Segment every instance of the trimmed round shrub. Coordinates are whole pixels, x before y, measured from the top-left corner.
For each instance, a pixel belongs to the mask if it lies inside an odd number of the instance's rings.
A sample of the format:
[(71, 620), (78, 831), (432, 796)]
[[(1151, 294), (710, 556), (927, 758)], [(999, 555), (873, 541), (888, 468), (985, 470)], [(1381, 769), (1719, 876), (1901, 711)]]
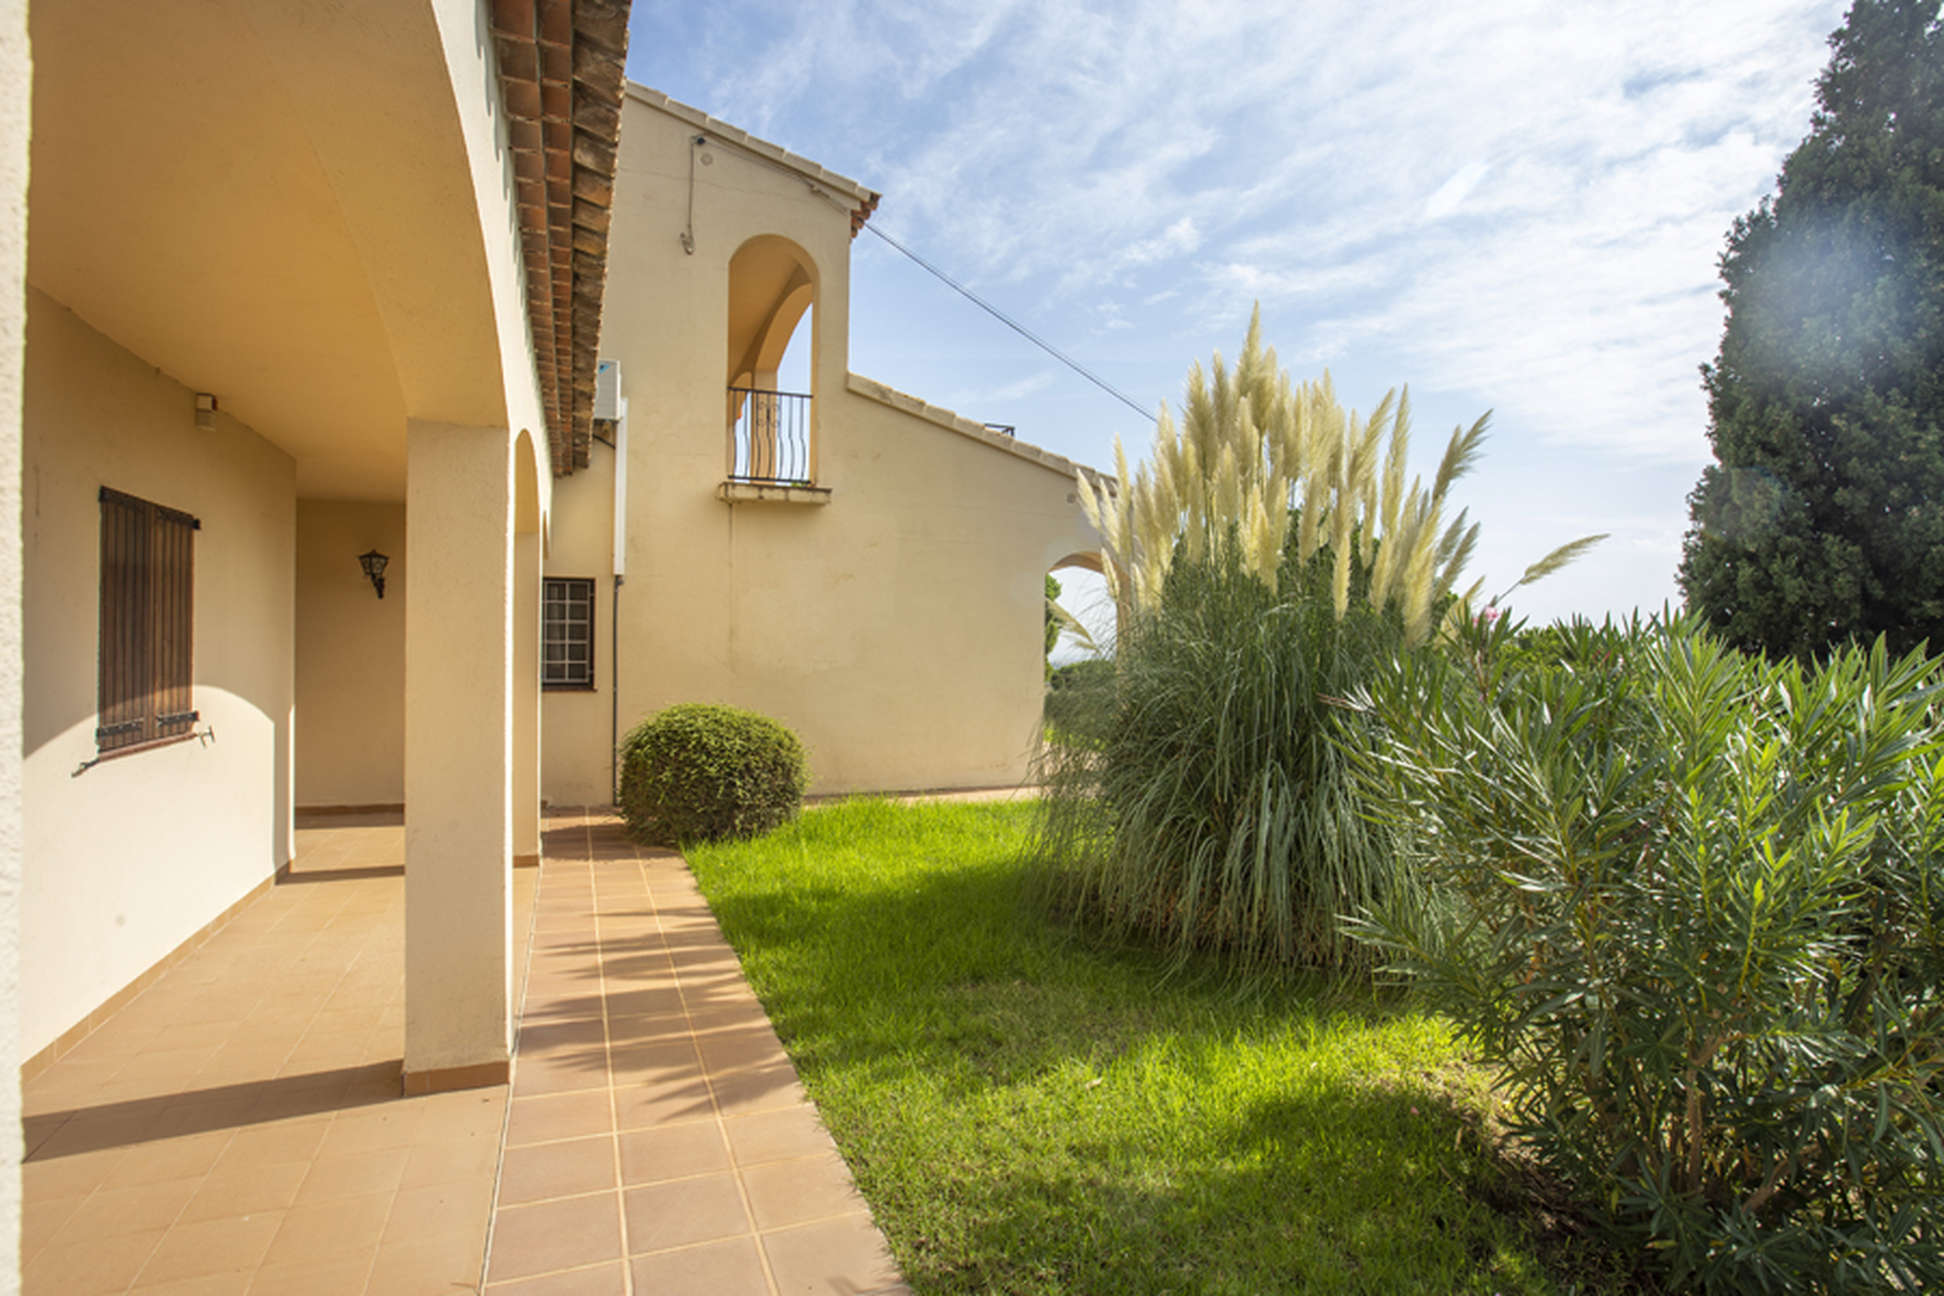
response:
[(803, 746), (790, 730), (764, 715), (724, 705), (690, 703), (670, 707), (648, 718), (628, 733), (621, 746), (621, 812), (634, 837), (648, 844), (673, 846), (689, 842), (743, 838), (763, 834), (792, 819), (799, 810), (808, 778)]

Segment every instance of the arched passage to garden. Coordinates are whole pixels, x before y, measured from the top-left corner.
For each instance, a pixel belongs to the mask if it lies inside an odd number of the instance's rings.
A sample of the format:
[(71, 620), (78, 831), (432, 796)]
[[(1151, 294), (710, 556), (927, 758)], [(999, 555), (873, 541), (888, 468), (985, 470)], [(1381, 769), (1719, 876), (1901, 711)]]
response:
[(1118, 611), (1104, 579), (1104, 556), (1098, 551), (1081, 551), (1065, 555), (1052, 563), (1048, 570), (1048, 595), (1077, 627), (1049, 607), (1048, 619), (1063, 626), (1056, 642), (1048, 642), (1049, 659), (1054, 666), (1094, 656), (1112, 656)]
[(1047, 686), (1043, 714), (1046, 736), (1050, 742), (1094, 732), (1112, 698), (1112, 659), (1117, 619), (1116, 607), (1105, 583), (1103, 556), (1097, 551), (1074, 552), (1056, 560), (1046, 573), (1047, 617)]

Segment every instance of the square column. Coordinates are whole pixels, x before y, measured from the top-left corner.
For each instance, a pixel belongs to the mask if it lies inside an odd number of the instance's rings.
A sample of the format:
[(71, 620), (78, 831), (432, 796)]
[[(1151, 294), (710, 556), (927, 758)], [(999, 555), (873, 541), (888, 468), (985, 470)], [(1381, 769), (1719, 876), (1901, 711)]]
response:
[(407, 432), (407, 535), (405, 765), (406, 1023), (404, 1069), (407, 1094), (502, 1083), (509, 1075), (511, 1036), (511, 903), (514, 615), (512, 451), (507, 430), (410, 421)]
[(540, 675), (542, 581), (542, 538), (537, 529), (517, 532), (514, 538), (514, 612), (512, 822), (514, 863), (519, 866), (538, 866), (540, 845), (541, 684)]

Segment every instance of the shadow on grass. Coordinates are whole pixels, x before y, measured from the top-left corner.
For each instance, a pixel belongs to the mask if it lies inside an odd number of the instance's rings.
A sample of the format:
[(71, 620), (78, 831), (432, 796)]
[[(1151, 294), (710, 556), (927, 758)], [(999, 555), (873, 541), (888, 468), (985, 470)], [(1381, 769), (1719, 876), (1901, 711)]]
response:
[(1452, 1292), (1545, 1290), (1504, 1244), (1513, 1232), (1457, 1193), (1427, 1193), (1421, 1147), (1383, 1135), (1386, 1128), (1424, 1122), (1412, 1095), (1336, 1093), (1280, 1099), (1256, 1106), (1215, 1131), (1198, 1157), (1162, 1159), (1132, 1135), (1067, 1139), (1061, 1156), (1000, 1180), (974, 1174), (953, 1185), (950, 1214), (926, 1219), (922, 1235), (938, 1245), (921, 1248), (909, 1273), (920, 1290), (1088, 1293)]
[(1212, 965), (1173, 972), (1155, 952), (1105, 946), (1048, 918), (1012, 848), (975, 837), (944, 843), (899, 839), (875, 853), (805, 830), (743, 854), (703, 852), (696, 866), (716, 914), (920, 1292), (1625, 1291), (1631, 1286), (1618, 1259), (1567, 1228), (1549, 1230), (1500, 1161), (1448, 1037), (1395, 998), (1313, 979), (1245, 989)]
[(1397, 1000), (1319, 978), (1293, 978), (1271, 985), (1244, 986), (1210, 963), (1175, 971), (1151, 951), (1103, 943), (1088, 933), (1053, 922), (1039, 907), (1015, 862), (995, 861), (901, 876), (894, 885), (838, 887), (806, 880), (764, 890), (721, 887), (711, 901), (726, 936), (742, 952), (779, 1032), (807, 1066), (859, 1066), (885, 1057), (901, 1068), (952, 1062), (969, 1084), (1018, 1083), (1076, 1060), (1104, 1064), (1158, 1032), (1173, 1034), (1218, 1028), (1229, 1034), (1284, 1033), (1295, 1023), (1321, 1024), (1341, 1018), (1373, 1025), (1399, 1015)]

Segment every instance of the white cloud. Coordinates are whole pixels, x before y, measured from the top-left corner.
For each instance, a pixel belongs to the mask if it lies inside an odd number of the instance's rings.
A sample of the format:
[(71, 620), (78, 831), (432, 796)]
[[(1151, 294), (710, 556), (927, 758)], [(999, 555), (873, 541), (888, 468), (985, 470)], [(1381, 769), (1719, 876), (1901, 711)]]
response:
[[(1612, 502), (1596, 487), (1575, 532), (1606, 529), (1600, 509), (1656, 521), (1587, 566), (1631, 590), (1666, 589), (1688, 484), (1705, 453), (1705, 410), (1695, 370), (1719, 342), (1716, 260), (1730, 222), (1770, 189), (1782, 159), (1808, 128), (1813, 83), (1844, 0), (1600, 3), (1321, 0), (1298, 8), (1237, 0), (1033, 0), (780, 6), (753, 14), (728, 0), (707, 21), (743, 34), (701, 51), (711, 109), (884, 190), (883, 224), (1145, 402), (1176, 393), (1189, 360), (1237, 343), (1250, 300), (1262, 302), (1266, 333), (1290, 365), (1390, 373), (1471, 412), (1496, 406), (1497, 453), (1555, 456), (1553, 491), (1625, 477), (1657, 495)], [(1052, 449), (1100, 462), (1125, 415), (1066, 373), (1021, 398), (1074, 402), (1028, 412)], [(920, 391), (952, 389), (950, 346), (909, 347), (909, 370), (882, 374)], [(896, 350), (903, 337), (874, 344), (869, 312), (853, 311), (853, 346)], [(1622, 555), (1659, 554), (1659, 573), (1615, 575)], [(1540, 537), (1534, 522), (1514, 515), (1503, 526), (1508, 542)]]
[(990, 401), (1008, 401), (1017, 400), (1044, 390), (1053, 383), (1055, 375), (1051, 370), (1043, 370), (1029, 376), (994, 389), (982, 399)]
[(1460, 169), (1426, 201), (1422, 219), (1427, 222), (1435, 222), (1455, 212), (1490, 169), (1486, 163), (1474, 162)]

